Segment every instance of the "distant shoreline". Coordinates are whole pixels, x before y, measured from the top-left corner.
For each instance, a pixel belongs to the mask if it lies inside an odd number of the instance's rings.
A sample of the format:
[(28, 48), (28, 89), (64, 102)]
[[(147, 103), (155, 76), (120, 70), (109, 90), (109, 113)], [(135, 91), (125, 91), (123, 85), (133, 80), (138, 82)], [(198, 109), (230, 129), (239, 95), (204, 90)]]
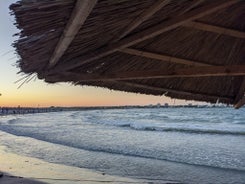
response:
[(134, 109), (139, 108), (137, 109), (162, 108), (234, 108), (231, 106), (218, 106), (214, 105), (210, 106), (204, 105), (173, 105), (175, 106), (167, 105), (154, 105), (140, 106), (137, 105), (133, 106), (101, 106), (81, 107), (36, 107), (38, 108), (30, 107), (0, 107), (0, 116), (7, 115), (15, 115), (26, 114), (43, 113), (52, 112), (71, 111), (90, 110), (101, 110), (120, 109)]
[(15, 115), (28, 114), (41, 113), (54, 112), (63, 111), (62, 108), (36, 108), (20, 107), (1, 107), (0, 110), (0, 116), (9, 115)]

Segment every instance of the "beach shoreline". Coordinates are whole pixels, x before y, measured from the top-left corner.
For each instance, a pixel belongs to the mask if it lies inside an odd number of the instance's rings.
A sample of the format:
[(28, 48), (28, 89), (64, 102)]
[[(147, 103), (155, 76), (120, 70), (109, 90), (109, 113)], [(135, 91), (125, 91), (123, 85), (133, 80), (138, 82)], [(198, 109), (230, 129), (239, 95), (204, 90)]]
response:
[(46, 162), (42, 160), (35, 158), (18, 155), (14, 153), (9, 152), (4, 146), (0, 146), (0, 172), (4, 174), (0, 179), (0, 183), (15, 183), (23, 181), (33, 183), (39, 184), (44, 183), (77, 183), (82, 181), (86, 181), (86, 183), (94, 183), (110, 181), (112, 183), (130, 182), (134, 182), (136, 180), (131, 179), (113, 176), (106, 175), (103, 173), (92, 171), (85, 169), (57, 164)]
[(2, 175), (0, 178), (0, 183), (9, 184), (21, 183), (30, 184), (42, 184), (46, 183), (51, 184), (74, 184), (84, 182), (88, 184), (109, 183), (115, 184), (130, 183), (166, 183), (177, 183), (172, 181), (152, 181), (122, 177), (109, 175), (104, 173), (81, 168), (52, 163), (47, 162), (39, 159), (20, 155), (11, 152), (4, 146), (0, 145), (0, 172)]

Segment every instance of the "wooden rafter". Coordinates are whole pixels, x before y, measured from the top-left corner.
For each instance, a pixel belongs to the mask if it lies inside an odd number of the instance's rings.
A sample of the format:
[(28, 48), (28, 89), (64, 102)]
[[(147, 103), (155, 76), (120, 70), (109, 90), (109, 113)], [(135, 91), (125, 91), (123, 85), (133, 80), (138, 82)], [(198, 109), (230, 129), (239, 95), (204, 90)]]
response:
[(182, 13), (181, 11), (181, 15), (187, 12), (196, 7), (205, 1), (206, 0), (197, 0), (195, 1), (194, 2), (194, 3), (183, 11)]
[(126, 36), (126, 35), (132, 31), (141, 24), (145, 21), (147, 20), (158, 11), (168, 4), (171, 0), (158, 0), (156, 3), (145, 11), (139, 16), (134, 20), (120, 33), (118, 37), (113, 40), (113, 42), (115, 42)]
[(165, 32), (176, 28), (188, 22), (202, 17), (215, 12), (219, 10), (230, 6), (240, 1), (237, 0), (221, 1), (216, 0), (205, 6), (194, 10), (189, 12), (185, 14), (169, 20), (157, 25), (125, 38), (117, 42), (112, 44), (88, 53), (82, 56), (78, 57), (74, 59), (56, 66), (56, 68), (48, 73), (53, 73), (61, 71), (68, 70), (78, 67), (90, 62), (108, 55), (113, 53), (121, 49), (126, 48), (148, 39), (152, 38), (161, 34)]
[[(79, 74), (71, 72), (64, 72), (63, 75), (65, 76), (69, 76), (69, 81), (103, 81), (126, 80), (145, 79), (168, 78), (177, 78), (200, 77), (209, 77), (214, 76), (212, 77), (225, 76), (245, 76), (245, 65), (231, 65), (227, 66), (209, 66), (197, 67), (179, 68), (172, 70), (163, 69), (161, 70), (136, 71), (132, 71), (115, 73), (110, 73), (101, 75), (97, 74), (90, 73), (84, 74)], [(54, 81), (58, 79), (54, 76), (50, 75), (51, 76), (46, 76), (47, 81)]]
[(215, 95), (205, 94), (193, 92), (180, 90), (173, 89), (160, 87), (150, 86), (152, 85), (140, 84), (131, 82), (119, 81), (118, 84), (126, 85), (126, 86), (138, 88), (149, 90), (153, 90), (163, 92), (168, 92), (177, 94), (182, 95), (190, 96), (201, 97), (199, 98), (207, 97), (216, 100), (218, 99), (227, 101), (228, 102), (230, 103), (234, 100), (230, 97), (222, 97)]
[(75, 7), (67, 24), (62, 35), (59, 40), (57, 45), (50, 59), (49, 63), (49, 67), (56, 65), (59, 60), (65, 52), (78, 32), (84, 23), (95, 5), (97, 1), (98, 0), (77, 0)]
[(236, 97), (234, 101), (234, 107), (237, 109), (244, 105), (245, 103), (245, 77), (243, 77), (242, 82), (240, 86), (240, 88)]
[(195, 21), (191, 21), (193, 22), (189, 22), (185, 24), (183, 24), (184, 27), (188, 27), (201, 30), (206, 31), (212, 32), (216, 33), (230, 36), (238, 38), (243, 38), (244, 40), (245, 36), (245, 32), (235, 30), (221, 27), (207, 24)]
[(132, 55), (144, 57), (152, 59), (154, 59), (166, 62), (181, 64), (193, 66), (211, 66), (211, 64), (202, 63), (197, 61), (195, 61), (179, 58), (166, 55), (154, 53), (145, 51), (138, 50), (136, 49), (126, 48), (119, 51), (125, 53)]

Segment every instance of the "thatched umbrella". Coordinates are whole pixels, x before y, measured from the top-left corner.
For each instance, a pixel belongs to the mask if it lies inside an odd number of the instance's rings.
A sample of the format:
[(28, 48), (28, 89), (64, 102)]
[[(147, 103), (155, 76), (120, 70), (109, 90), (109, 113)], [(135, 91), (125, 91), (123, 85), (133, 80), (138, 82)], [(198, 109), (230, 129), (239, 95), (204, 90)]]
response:
[(40, 79), (50, 83), (61, 82), (70, 82), (76, 85), (87, 85), (105, 87), (111, 89), (154, 95), (164, 95), (174, 98), (205, 101), (213, 103), (220, 102), (228, 104), (232, 104), (236, 107), (242, 106), (245, 102), (244, 94), (245, 90), (245, 40), (245, 1), (237, 0), (201, 0), (197, 1), (187, 0), (73, 0), (66, 1), (60, 0), (44, 0), (27, 1), (21, 0), (9, 6), (16, 18), (16, 25), (21, 30), (19, 40), (14, 45), (21, 58), (19, 64), (21, 71), (30, 74), (36, 73)]

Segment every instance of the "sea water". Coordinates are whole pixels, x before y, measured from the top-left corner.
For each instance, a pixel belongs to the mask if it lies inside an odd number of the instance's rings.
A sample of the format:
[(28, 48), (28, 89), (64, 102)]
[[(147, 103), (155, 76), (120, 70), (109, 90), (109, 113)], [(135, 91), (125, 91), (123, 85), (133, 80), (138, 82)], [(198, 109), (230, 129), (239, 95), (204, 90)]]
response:
[(106, 174), (145, 179), (158, 180), (171, 180), (183, 183), (245, 183), (245, 108), (238, 110), (231, 108), (141, 108), (137, 109), (110, 109), (56, 112), (35, 114), (0, 116), (0, 142), (13, 152), (24, 155), (39, 158), (49, 162), (57, 163), (104, 172)]

